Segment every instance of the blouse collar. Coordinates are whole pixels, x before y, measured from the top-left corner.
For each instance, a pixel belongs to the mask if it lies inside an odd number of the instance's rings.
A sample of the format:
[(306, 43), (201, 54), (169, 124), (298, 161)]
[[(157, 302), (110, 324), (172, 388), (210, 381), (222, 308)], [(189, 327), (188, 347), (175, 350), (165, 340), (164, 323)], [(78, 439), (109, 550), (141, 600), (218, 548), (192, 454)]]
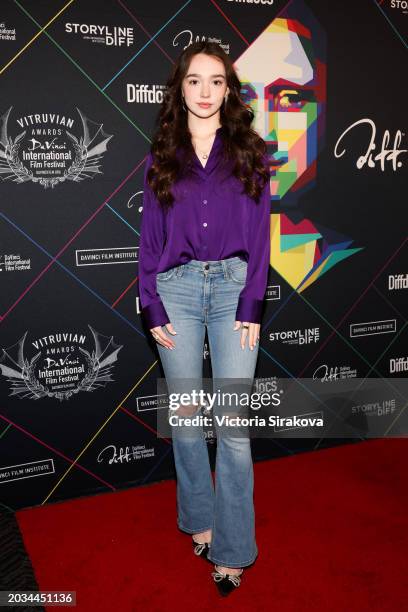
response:
[(224, 128), (221, 125), (216, 131), (214, 140), (206, 163), (204, 167), (196, 153), (194, 154), (193, 158), (194, 162), (194, 166), (199, 172), (201, 174), (207, 175), (211, 173), (214, 168), (218, 165), (220, 154), (222, 150), (223, 145), (222, 134)]
[(217, 167), (223, 147), (223, 143), (222, 134), (225, 127), (221, 126), (216, 129), (215, 136), (206, 164), (203, 166), (195, 151), (192, 158), (193, 161), (192, 166), (192, 170), (202, 176), (207, 176)]

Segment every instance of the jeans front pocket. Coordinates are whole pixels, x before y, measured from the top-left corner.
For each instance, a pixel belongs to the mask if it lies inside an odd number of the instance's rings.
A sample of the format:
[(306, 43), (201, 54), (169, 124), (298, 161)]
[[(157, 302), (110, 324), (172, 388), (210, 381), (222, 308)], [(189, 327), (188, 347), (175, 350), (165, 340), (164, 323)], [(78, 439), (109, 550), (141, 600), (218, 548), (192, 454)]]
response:
[(229, 274), (232, 281), (239, 284), (244, 285), (246, 281), (247, 271), (247, 262), (243, 262), (238, 264), (235, 264), (229, 267)]

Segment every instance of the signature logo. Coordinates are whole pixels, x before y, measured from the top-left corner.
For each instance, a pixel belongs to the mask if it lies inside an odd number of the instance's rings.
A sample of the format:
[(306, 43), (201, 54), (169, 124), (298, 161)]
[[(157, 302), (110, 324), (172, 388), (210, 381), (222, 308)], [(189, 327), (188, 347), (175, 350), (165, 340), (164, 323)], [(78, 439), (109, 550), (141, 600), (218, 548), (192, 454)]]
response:
[(337, 141), (334, 150), (334, 154), (336, 158), (342, 157), (346, 151), (345, 147), (341, 152), (338, 152), (338, 147), (344, 136), (354, 128), (360, 125), (366, 125), (370, 126), (371, 130), (370, 140), (366, 152), (357, 159), (356, 165), (358, 169), (362, 169), (366, 165), (371, 168), (375, 168), (378, 161), (383, 172), (385, 169), (385, 162), (391, 162), (393, 170), (395, 171), (402, 166), (402, 162), (398, 158), (402, 153), (406, 153), (408, 149), (399, 149), (403, 133), (399, 130), (396, 132), (392, 146), (392, 148), (387, 148), (390, 141), (390, 131), (385, 129), (381, 145), (381, 150), (376, 154), (373, 153), (377, 146), (375, 142), (377, 129), (374, 122), (370, 118), (366, 118), (357, 121), (347, 128), (341, 135)]
[(130, 447), (120, 447), (118, 451), (115, 445), (112, 444), (105, 447), (99, 454), (96, 461), (101, 462), (107, 458), (109, 464), (118, 463), (129, 463), (133, 459), (135, 459), (135, 452), (130, 451)]
[(117, 448), (116, 444), (110, 444), (101, 450), (97, 457), (98, 464), (104, 461), (107, 461), (109, 465), (116, 464), (126, 464), (135, 461), (154, 457), (154, 447), (147, 447), (143, 444), (121, 447)]
[[(175, 47), (179, 46), (179, 39), (187, 41), (183, 48), (183, 51), (194, 42), (203, 41), (207, 40), (208, 37), (201, 35), (194, 35), (192, 30), (186, 29), (177, 33), (173, 40), (173, 46)], [(228, 55), (229, 54), (229, 50), (230, 44), (221, 43), (221, 39), (217, 39), (213, 36), (210, 36), (211, 40), (218, 43)]]
[(319, 379), (323, 382), (331, 381), (339, 379), (339, 367), (329, 368), (325, 363), (316, 369), (312, 376), (313, 380)]

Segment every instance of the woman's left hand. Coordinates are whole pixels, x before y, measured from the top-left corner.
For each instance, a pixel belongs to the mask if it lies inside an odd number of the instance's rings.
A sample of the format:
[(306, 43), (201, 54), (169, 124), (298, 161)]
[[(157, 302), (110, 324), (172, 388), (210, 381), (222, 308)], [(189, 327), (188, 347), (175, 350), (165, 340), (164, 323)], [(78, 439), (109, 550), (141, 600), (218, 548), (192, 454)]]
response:
[(234, 330), (235, 331), (239, 329), (241, 325), (248, 325), (250, 328), (241, 327), (241, 347), (244, 351), (247, 337), (250, 350), (254, 350), (255, 344), (259, 341), (260, 329), (260, 323), (245, 322), (235, 321)]

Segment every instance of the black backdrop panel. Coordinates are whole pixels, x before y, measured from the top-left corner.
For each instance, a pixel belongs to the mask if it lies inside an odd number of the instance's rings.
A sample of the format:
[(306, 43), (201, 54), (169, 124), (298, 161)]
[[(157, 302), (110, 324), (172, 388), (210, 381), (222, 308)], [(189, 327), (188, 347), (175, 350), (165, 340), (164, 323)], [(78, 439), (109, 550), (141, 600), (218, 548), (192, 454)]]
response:
[[(141, 320), (138, 293), (138, 256), (144, 163), (167, 78), (177, 56), (185, 46), (200, 38), (218, 41), (247, 80), (263, 86), (285, 76), (285, 66), (314, 67), (310, 83), (317, 101), (297, 116), (305, 121), (285, 127), (288, 113), (276, 113), (278, 150), (289, 158), (270, 208), (274, 237), (255, 385), (269, 383), (276, 377), (318, 377), (324, 371), (346, 376), (392, 378), (406, 375), (407, 230), (406, 217), (406, 65), (408, 9), (405, 2), (359, 0), (351, 4), (318, 0), (241, 2), (204, 0), (153, 2), (3, 0), (0, 13), (0, 507), (11, 510), (175, 477), (171, 440), (156, 437), (156, 411), (166, 409), (157, 396), (156, 379), (163, 376), (157, 352)], [(348, 442), (344, 439), (253, 439), (254, 460), (267, 459)], [(387, 321), (386, 333), (353, 333), (363, 321), (378, 330)], [(211, 373), (211, 354), (206, 340), (203, 356), (205, 376)], [(357, 164), (373, 141), (375, 161)], [(216, 445), (211, 434), (207, 439), (213, 465)]]

